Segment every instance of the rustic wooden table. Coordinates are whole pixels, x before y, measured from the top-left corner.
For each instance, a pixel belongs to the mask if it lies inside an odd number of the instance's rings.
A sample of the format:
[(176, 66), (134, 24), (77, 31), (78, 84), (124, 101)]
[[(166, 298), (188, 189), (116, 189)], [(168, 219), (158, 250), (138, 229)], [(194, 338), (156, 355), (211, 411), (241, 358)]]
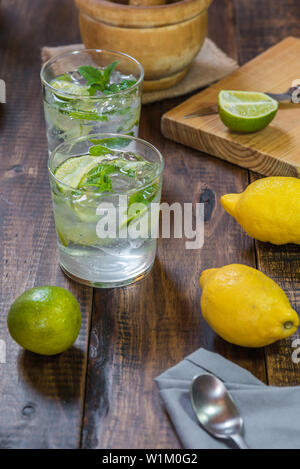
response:
[[(257, 176), (235, 166), (166, 140), (160, 133), (160, 115), (185, 98), (143, 106), (140, 135), (160, 149), (165, 158), (166, 165), (163, 190), (163, 201), (206, 202), (205, 243), (200, 252), (184, 250), (184, 240), (159, 240), (157, 259), (152, 273), (142, 283), (126, 288), (102, 291), (80, 286), (68, 280), (57, 266), (56, 242), (46, 164), (47, 152), (39, 76), (41, 46), (76, 43), (80, 41), (76, 10), (71, 0), (2, 0), (0, 8), (0, 76), (7, 84), (7, 104), (1, 106), (0, 137), (1, 294), (0, 339), (7, 343), (7, 363), (0, 366), (0, 448), (180, 448), (180, 444), (164, 409), (153, 379), (158, 374), (201, 346), (219, 353), (249, 370), (262, 380), (273, 385), (300, 384), (300, 365), (292, 364), (292, 339), (258, 350), (244, 349), (229, 345), (217, 337), (202, 319), (199, 304), (200, 299), (199, 276), (203, 269), (235, 262), (256, 266), (275, 280), (284, 288), (296, 310), (300, 311), (300, 250), (295, 246), (276, 247), (253, 241), (220, 206), (218, 199), (222, 193), (241, 191)], [(6, 315), (13, 300), (26, 289), (45, 284), (60, 285), (70, 290), (81, 302), (83, 321), (80, 336), (74, 347), (59, 357), (44, 358), (22, 350), (10, 339), (6, 326)], [(273, 0), (215, 0), (210, 10), (209, 35), (224, 50), (242, 64), (288, 35), (300, 36), (300, 4), (298, 0), (277, 0), (275, 9)]]

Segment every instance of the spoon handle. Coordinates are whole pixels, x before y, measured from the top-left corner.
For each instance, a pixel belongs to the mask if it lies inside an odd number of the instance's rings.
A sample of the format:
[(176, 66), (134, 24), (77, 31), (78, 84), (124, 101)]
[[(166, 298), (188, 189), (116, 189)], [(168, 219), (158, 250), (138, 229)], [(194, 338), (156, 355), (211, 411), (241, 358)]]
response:
[(231, 438), (239, 448), (240, 449), (249, 449), (249, 448), (245, 441), (241, 435), (237, 433), (238, 434), (232, 435), (231, 434)]

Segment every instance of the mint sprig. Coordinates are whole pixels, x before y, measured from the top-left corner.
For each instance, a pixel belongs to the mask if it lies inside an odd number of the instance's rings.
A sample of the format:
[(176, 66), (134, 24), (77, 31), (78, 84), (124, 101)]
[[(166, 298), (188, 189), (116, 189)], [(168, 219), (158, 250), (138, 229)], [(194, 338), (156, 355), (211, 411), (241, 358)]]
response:
[[(80, 184), (80, 188), (91, 186), (98, 189), (101, 192), (114, 192), (112, 188), (112, 181), (110, 175), (113, 173), (119, 173), (124, 174), (129, 177), (135, 178), (137, 176), (137, 172), (146, 165), (150, 164), (140, 156), (135, 154), (137, 161), (128, 160), (120, 158), (113, 160), (105, 160), (90, 170), (83, 179)], [(118, 140), (123, 138), (121, 137), (115, 137), (117, 138), (95, 139), (97, 143), (89, 148), (89, 155), (97, 157), (107, 155), (110, 151), (109, 144), (116, 144), (115, 139)], [(131, 197), (130, 204), (134, 202), (139, 202), (150, 203), (156, 192), (156, 187), (153, 185), (143, 191), (139, 191), (132, 196)]]
[(100, 70), (92, 66), (82, 66), (78, 67), (78, 71), (85, 80), (86, 80), (89, 93), (91, 96), (95, 95), (97, 91), (101, 91), (102, 93), (107, 94), (115, 93), (128, 88), (132, 86), (136, 83), (136, 80), (123, 79), (119, 84), (113, 83), (110, 84), (110, 79), (113, 72), (118, 62), (114, 61), (103, 70)]
[(108, 65), (104, 70), (100, 70), (92, 66), (80, 66), (78, 69), (79, 72), (86, 81), (90, 95), (94, 95), (96, 92), (98, 90), (103, 92), (109, 85), (111, 75), (116, 66), (118, 62), (116, 61)]
[(112, 165), (101, 165), (101, 164), (94, 168), (88, 173), (86, 182), (82, 184), (85, 188), (91, 186), (97, 188), (102, 192), (113, 192), (112, 185), (112, 181), (109, 175), (117, 169)]

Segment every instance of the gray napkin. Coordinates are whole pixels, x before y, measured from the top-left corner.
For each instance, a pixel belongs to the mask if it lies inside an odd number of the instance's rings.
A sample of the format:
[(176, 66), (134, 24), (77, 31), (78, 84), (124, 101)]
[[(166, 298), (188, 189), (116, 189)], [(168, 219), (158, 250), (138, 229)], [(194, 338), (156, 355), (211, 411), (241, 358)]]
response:
[(204, 349), (200, 349), (186, 357), (182, 362), (162, 373), (156, 380), (166, 408), (184, 448), (191, 449), (222, 449), (230, 447), (223, 441), (215, 439), (200, 427), (191, 405), (189, 395), (190, 384), (194, 376), (209, 373), (215, 375), (223, 381), (234, 400), (244, 420), (244, 438), (251, 449), (300, 449), (300, 387), (275, 387), (267, 386), (256, 378), (249, 372), (218, 355)]

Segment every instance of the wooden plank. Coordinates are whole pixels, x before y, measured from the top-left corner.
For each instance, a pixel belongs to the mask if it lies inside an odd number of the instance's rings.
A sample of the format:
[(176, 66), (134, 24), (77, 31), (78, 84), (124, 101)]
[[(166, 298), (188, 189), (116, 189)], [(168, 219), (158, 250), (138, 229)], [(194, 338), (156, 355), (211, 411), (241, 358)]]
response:
[[(218, 200), (223, 193), (242, 190), (248, 185), (248, 172), (232, 165), (203, 154), (198, 158), (199, 153), (165, 139), (160, 133), (160, 116), (180, 101), (180, 99), (143, 106), (140, 135), (158, 147), (164, 156), (166, 165), (163, 186), (163, 201), (170, 203), (177, 202), (204, 202), (206, 206), (205, 213), (205, 245), (200, 251), (185, 250), (185, 239), (159, 239), (157, 257), (153, 271), (143, 282), (126, 288), (95, 292), (92, 326), (90, 359), (88, 369), (86, 403), (82, 442), (83, 448), (178, 448), (180, 445), (160, 399), (153, 378), (175, 363), (201, 346), (219, 353), (253, 372), (258, 378), (265, 380), (264, 350), (251, 350), (232, 346), (217, 337), (201, 317), (199, 278), (201, 271), (206, 268), (236, 262), (255, 265), (254, 243), (221, 207)], [(222, 43), (219, 24), (227, 25), (223, 28), (224, 40), (232, 35), (232, 14), (229, 0), (219, 0), (220, 8), (215, 17), (217, 22), (214, 28), (214, 16), (210, 16), (210, 30), (213, 38)], [(230, 49), (228, 44), (227, 52), (234, 56), (235, 48)], [(225, 20), (229, 12), (229, 21)]]
[(280, 104), (278, 112), (273, 122), (262, 131), (248, 134), (240, 134), (229, 131), (224, 125), (217, 114), (188, 119), (184, 117), (210, 104), (216, 103), (219, 91), (223, 89), (281, 92), (286, 91), (297, 77), (299, 73), (298, 59), (300, 55), (300, 39), (291, 37), (286, 39), (254, 59), (227, 77), (173, 109), (164, 115), (162, 121), (162, 132), (168, 138), (206, 152), (264, 175), (276, 175), (300, 177), (300, 158), (298, 149), (300, 145), (300, 107), (293, 104)]
[[(246, 0), (233, 0), (234, 5), (236, 28), (237, 46), (239, 53), (239, 61), (242, 65), (247, 62), (284, 39), (289, 36), (300, 37), (300, 29), (299, 16), (300, 18), (299, 3), (297, 0), (280, 0), (275, 3), (271, 0), (265, 0), (262, 2), (255, 0), (250, 2)], [(297, 74), (296, 78), (300, 78)]]
[[(36, 0), (3, 0), (1, 4), (1, 25), (0, 76), (7, 83), (7, 104), (2, 105), (0, 148), (0, 206), (1, 294), (0, 339), (5, 341), (7, 346), (7, 363), (0, 365), (0, 448), (75, 448), (79, 446), (86, 369), (89, 322), (93, 291), (70, 282), (62, 274), (57, 263), (56, 241), (47, 171), (47, 148), (39, 78), (40, 60), (40, 49), (44, 44), (54, 45), (66, 42), (79, 42), (75, 7), (67, 0), (53, 0), (49, 3)], [(62, 355), (48, 358), (23, 351), (9, 336), (6, 325), (6, 315), (13, 300), (26, 289), (45, 284), (64, 286), (80, 300), (83, 319), (81, 333), (74, 347)]]
[(236, 36), (234, 3), (229, 0), (216, 0), (218, 1), (213, 1), (208, 10), (208, 36), (228, 55), (238, 61), (238, 54)]
[[(300, 36), (300, 14), (299, 3), (295, 0), (282, 0), (276, 3), (276, 9), (274, 9), (274, 2), (267, 0), (263, 2), (256, 0), (250, 2), (246, 0), (235, 0), (237, 29), (239, 39), (238, 44), (240, 53), (239, 58), (242, 64), (268, 47), (273, 45), (279, 40), (289, 35)], [(295, 245), (274, 246), (267, 243), (256, 242), (258, 268), (271, 277), (283, 288), (289, 297), (293, 307), (300, 313), (300, 247)], [(267, 369), (268, 381), (270, 385), (300, 385), (299, 364), (292, 362), (292, 355), (296, 348), (292, 347), (293, 341), (299, 337), (299, 331), (298, 334), (284, 341), (280, 341), (272, 346), (266, 348)], [(251, 182), (259, 176), (252, 174)], [(257, 19), (257, 11), (259, 11), (259, 19)]]
[(161, 113), (159, 103), (144, 108), (141, 135), (162, 150), (166, 163), (163, 190), (163, 200), (170, 203), (206, 201), (206, 219), (205, 246), (199, 251), (186, 251), (183, 239), (159, 239), (158, 252), (154, 270), (142, 283), (117, 290), (95, 292), (91, 345), (91, 354), (88, 369), (86, 405), (82, 445), (87, 448), (175, 448), (179, 445), (161, 402), (153, 379), (164, 370), (175, 364), (188, 354), (201, 346), (217, 352), (249, 369), (260, 378), (264, 380), (264, 351), (243, 349), (232, 346), (217, 338), (201, 317), (199, 278), (202, 269), (234, 262), (240, 262), (254, 265), (253, 243), (221, 208), (218, 199), (222, 193), (234, 190), (241, 191), (248, 183), (248, 174), (236, 167), (209, 157), (198, 158), (197, 152), (166, 141), (159, 135), (158, 128)]
[[(300, 314), (300, 251), (299, 246), (294, 245), (276, 246), (259, 242), (257, 244), (257, 252), (258, 268), (276, 281), (284, 290), (289, 298), (293, 308)], [(271, 346), (266, 348), (266, 357), (268, 381), (269, 385), (284, 386), (299, 385), (300, 381), (299, 362), (293, 362), (293, 353), (296, 351), (299, 358), (300, 335), (299, 330), (291, 338), (278, 342)], [(297, 343), (293, 342), (298, 339)]]

